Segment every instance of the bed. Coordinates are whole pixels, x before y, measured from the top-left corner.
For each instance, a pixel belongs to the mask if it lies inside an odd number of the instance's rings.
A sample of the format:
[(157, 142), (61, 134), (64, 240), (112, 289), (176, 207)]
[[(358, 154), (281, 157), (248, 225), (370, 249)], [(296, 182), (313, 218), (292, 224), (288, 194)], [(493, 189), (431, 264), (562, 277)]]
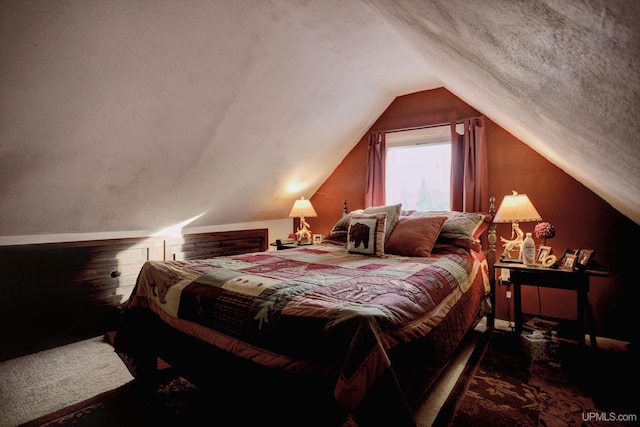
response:
[[(257, 252), (197, 260), (149, 261), (143, 265), (115, 336), (115, 349), (134, 376), (142, 381), (152, 381), (157, 373), (157, 361), (159, 356), (195, 382), (216, 391), (218, 409), (212, 411), (232, 410), (237, 414), (236, 426), (269, 421), (274, 425), (321, 425), (326, 426), (415, 425), (412, 412), (456, 349), (484, 315), (492, 320), (493, 281), (489, 274), (495, 255), (495, 230), (491, 222), (494, 211), (493, 199), (488, 213), (402, 211), (400, 204), (346, 212), (323, 242), (285, 250)], [(481, 249), (481, 235), (488, 231), (490, 235), (488, 250)]]

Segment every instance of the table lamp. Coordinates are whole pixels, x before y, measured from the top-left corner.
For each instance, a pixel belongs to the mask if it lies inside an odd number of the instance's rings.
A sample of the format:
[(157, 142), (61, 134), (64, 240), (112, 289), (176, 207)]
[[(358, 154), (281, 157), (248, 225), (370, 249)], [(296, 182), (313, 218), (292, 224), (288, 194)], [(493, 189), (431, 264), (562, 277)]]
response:
[(310, 201), (303, 198), (302, 196), (299, 200), (296, 200), (289, 214), (289, 217), (300, 217), (300, 225), (295, 234), (299, 245), (306, 238), (307, 243), (311, 243), (311, 233), (309, 224), (305, 221), (305, 217), (317, 217), (317, 214)]
[[(519, 194), (513, 190), (513, 195), (508, 195), (504, 197), (493, 220), (496, 223), (512, 223), (512, 228), (511, 239), (500, 238), (503, 243), (504, 251), (502, 255), (502, 260), (508, 262), (521, 262), (522, 258), (522, 248), (524, 240), (524, 234), (519, 226), (519, 222), (526, 222), (541, 221), (542, 218), (533, 205), (526, 194)], [(511, 257), (511, 252), (517, 250), (518, 258)]]

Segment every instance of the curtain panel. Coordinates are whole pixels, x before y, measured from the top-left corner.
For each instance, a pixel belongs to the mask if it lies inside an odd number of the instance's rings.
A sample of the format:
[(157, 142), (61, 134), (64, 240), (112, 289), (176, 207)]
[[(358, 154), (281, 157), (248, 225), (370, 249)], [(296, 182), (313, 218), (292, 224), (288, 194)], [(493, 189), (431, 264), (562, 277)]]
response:
[(451, 209), (466, 212), (487, 212), (489, 208), (488, 179), (488, 163), (485, 130), (485, 118), (481, 117), (463, 119), (464, 129), (464, 135), (457, 134), (455, 121), (451, 123), (452, 162), (451, 167)]
[(368, 170), (366, 186), (365, 201), (365, 207), (380, 206), (385, 205), (385, 173), (386, 151), (386, 131), (371, 131), (368, 149)]

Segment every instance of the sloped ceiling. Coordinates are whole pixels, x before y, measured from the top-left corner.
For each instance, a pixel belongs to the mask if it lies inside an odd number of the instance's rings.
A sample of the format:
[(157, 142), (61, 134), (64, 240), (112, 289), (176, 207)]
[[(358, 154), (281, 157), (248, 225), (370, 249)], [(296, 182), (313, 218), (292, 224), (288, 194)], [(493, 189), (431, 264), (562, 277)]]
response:
[(438, 87), (447, 88), (569, 173), (634, 221), (640, 224), (640, 149), (638, 135), (640, 72), (640, 1), (467, 1), (377, 0), (131, 1), (127, 0), (79, 1), (0, 0), (0, 236), (160, 229), (195, 217), (192, 227), (285, 218), (295, 197), (310, 197), (396, 96)]

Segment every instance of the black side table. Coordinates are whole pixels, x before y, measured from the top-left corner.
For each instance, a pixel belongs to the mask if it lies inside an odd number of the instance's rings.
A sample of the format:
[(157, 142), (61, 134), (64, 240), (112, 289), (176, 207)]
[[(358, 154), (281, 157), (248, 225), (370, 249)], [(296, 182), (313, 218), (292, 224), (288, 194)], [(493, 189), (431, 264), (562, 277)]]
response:
[(515, 331), (519, 336), (522, 332), (521, 285), (527, 285), (577, 291), (577, 307), (578, 341), (579, 345), (585, 345), (585, 322), (589, 331), (592, 348), (597, 348), (597, 344), (592, 309), (588, 301), (589, 282), (590, 276), (599, 276), (604, 277), (609, 276), (607, 272), (598, 270), (572, 271), (559, 268), (549, 268), (541, 266), (528, 266), (518, 263), (507, 263), (498, 261), (494, 265), (494, 269), (508, 269), (510, 274), (510, 282), (513, 286)]
[(277, 250), (283, 250), (297, 248), (303, 246), (309, 246), (313, 244), (311, 243), (300, 243), (296, 241), (288, 243), (282, 242), (278, 240), (275, 241), (277, 242), (270, 243), (270, 246), (275, 246)]

